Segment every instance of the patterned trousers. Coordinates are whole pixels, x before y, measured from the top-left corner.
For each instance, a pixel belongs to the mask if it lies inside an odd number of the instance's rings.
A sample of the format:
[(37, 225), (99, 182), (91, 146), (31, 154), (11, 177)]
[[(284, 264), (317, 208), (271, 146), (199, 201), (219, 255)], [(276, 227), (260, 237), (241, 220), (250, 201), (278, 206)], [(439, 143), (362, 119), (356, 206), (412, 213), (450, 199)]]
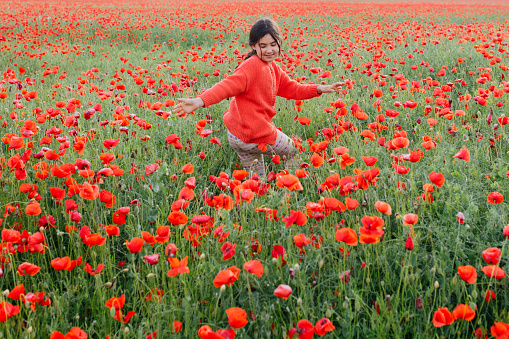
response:
[(277, 138), (274, 145), (267, 144), (267, 150), (264, 152), (259, 148), (257, 143), (245, 143), (228, 131), (228, 140), (230, 145), (237, 154), (245, 170), (253, 174), (257, 174), (260, 179), (265, 179), (266, 177), (264, 159), (263, 155), (273, 156), (279, 155), (283, 161), (286, 159), (285, 168), (291, 172), (292, 172), (299, 168), (299, 162), (300, 158), (296, 147), (291, 139), (281, 131), (277, 130)]

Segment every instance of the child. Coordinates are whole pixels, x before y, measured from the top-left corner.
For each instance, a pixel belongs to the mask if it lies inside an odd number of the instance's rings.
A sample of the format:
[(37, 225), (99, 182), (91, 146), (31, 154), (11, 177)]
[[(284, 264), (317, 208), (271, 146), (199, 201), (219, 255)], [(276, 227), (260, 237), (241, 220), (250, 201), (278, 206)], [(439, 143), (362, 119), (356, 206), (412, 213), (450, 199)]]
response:
[(275, 104), (276, 96), (292, 99), (307, 99), (319, 96), (323, 93), (331, 93), (339, 90), (344, 83), (335, 83), (331, 85), (301, 84), (289, 78), (285, 73), (274, 61), (280, 55), (282, 39), (281, 32), (277, 24), (269, 18), (259, 19), (252, 27), (249, 36), (249, 45), (253, 48), (246, 58), (235, 70), (232, 74), (201, 94), (196, 98), (179, 98), (173, 110), (176, 116), (184, 116), (201, 107), (208, 107), (230, 97), (234, 97), (231, 102), (227, 113), (223, 116), (223, 120), (228, 130), (228, 141), (232, 148), (236, 151), (245, 170), (257, 174), (260, 179), (265, 179), (265, 169), (263, 155), (279, 155), (282, 159), (286, 159), (286, 169), (293, 172), (299, 165), (296, 158), (297, 150), (292, 140), (273, 125), (272, 118), (276, 113)]

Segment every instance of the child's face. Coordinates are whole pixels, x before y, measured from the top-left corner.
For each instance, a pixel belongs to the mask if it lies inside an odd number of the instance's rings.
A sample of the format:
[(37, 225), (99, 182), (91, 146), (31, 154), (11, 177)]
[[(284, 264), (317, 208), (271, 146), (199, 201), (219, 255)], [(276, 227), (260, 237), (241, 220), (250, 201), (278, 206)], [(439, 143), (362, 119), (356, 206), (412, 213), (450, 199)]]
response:
[(256, 51), (259, 58), (265, 62), (270, 63), (276, 59), (279, 55), (280, 50), (278, 45), (276, 41), (270, 34), (267, 34), (259, 40), (258, 43), (253, 46)]

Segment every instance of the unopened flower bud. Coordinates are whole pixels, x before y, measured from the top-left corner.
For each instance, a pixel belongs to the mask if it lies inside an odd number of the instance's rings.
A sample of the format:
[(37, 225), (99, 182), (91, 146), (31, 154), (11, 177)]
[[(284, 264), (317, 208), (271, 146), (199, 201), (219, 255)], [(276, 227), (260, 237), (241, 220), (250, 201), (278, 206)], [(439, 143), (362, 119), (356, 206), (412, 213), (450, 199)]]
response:
[(115, 307), (111, 307), (110, 310), (110, 315), (111, 317), (115, 317), (116, 313)]
[(7, 295), (11, 292), (7, 289), (3, 291), (3, 294), (6, 298), (7, 296)]
[(225, 292), (226, 288), (226, 285), (222, 285), (220, 288), (220, 292), (221, 294)]
[(475, 289), (472, 293), (472, 296), (475, 300), (477, 298), (478, 294), (478, 293)]
[(205, 253), (202, 253), (199, 258), (202, 262), (204, 260), (206, 256)]
[(324, 261), (322, 258), (319, 262), (319, 268), (322, 268), (324, 265)]
[(103, 285), (107, 288), (110, 288), (112, 286), (112, 282), (107, 282)]
[(33, 332), (33, 330), (32, 326), (31, 326), (27, 328), (26, 333), (29, 334)]
[(148, 275), (147, 273), (147, 278), (151, 278), (155, 276), (155, 274), (153, 273), (149, 273)]
[(126, 333), (126, 335), (129, 334), (130, 330), (129, 327), (125, 327), (123, 331), (125, 335)]
[(435, 281), (434, 285), (435, 289), (438, 289), (439, 287), (439, 282), (437, 281)]
[(125, 268), (121, 271), (125, 273), (129, 271), (129, 269), (127, 268)]
[(302, 299), (299, 297), (297, 300), (297, 305), (300, 306), (302, 305)]

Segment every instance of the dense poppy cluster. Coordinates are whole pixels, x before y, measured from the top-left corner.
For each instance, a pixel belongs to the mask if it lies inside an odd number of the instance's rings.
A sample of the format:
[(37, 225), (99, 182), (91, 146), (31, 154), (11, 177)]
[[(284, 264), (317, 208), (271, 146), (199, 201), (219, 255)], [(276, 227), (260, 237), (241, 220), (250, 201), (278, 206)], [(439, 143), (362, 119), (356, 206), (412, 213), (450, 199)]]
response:
[[(503, 157), (509, 150), (505, 99), (509, 92), (506, 4), (484, 5), (405, 4), (403, 13), (392, 3), (359, 4), (290, 2), (167, 2), (113, 1), (110, 8), (92, 1), (72, 2), (25, 0), (0, 11), (0, 52), (2, 56), (0, 86), (0, 167), (1, 211), (0, 284), (4, 292), (0, 307), (0, 321), (28, 334), (45, 325), (51, 338), (80, 338), (128, 335), (130, 328), (140, 327), (138, 334), (150, 339), (175, 334), (222, 339), (263, 331), (276, 337), (304, 338), (349, 333), (350, 300), (354, 300), (355, 320), (386, 326), (399, 338), (420, 333), (395, 331), (411, 321), (388, 293), (407, 299), (417, 295), (414, 317), (426, 334), (455, 335), (466, 328), (448, 326), (465, 319), (477, 337), (509, 338), (509, 323), (498, 307), (503, 304), (507, 261), (503, 255), (509, 230), (505, 209), (509, 172)], [(232, 73), (248, 52), (247, 32), (257, 17), (270, 14), (279, 22), (285, 42), (277, 62), (294, 81), (320, 83), (345, 82), (341, 92), (307, 101), (278, 99), (277, 125), (291, 136), (300, 155), (300, 168), (290, 173), (279, 155), (268, 156), (266, 181), (241, 168), (228, 144), (220, 117), (228, 105), (226, 101), (181, 120), (170, 111), (180, 97), (194, 96)], [(438, 257), (436, 246), (454, 250), (448, 269), (430, 268), (447, 257)], [(462, 287), (439, 294), (440, 285), (457, 286), (458, 276)], [(422, 271), (434, 272), (416, 284), (411, 284)], [(483, 325), (473, 329), (476, 316)], [(369, 337), (369, 332), (356, 332), (356, 336)], [(154, 324), (153, 318), (171, 322)], [(78, 312), (72, 320), (64, 314)]]

